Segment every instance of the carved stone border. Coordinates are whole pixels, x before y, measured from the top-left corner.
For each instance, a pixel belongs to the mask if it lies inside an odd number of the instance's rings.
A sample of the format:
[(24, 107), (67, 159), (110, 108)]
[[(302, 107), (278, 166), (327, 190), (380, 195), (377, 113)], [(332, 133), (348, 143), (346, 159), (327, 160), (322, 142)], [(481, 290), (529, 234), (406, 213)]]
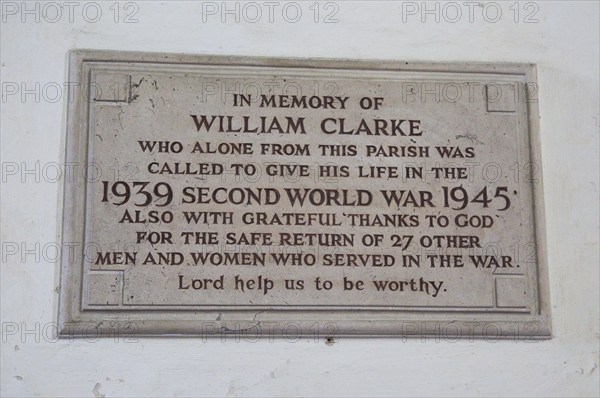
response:
[[(233, 335), (237, 338), (282, 337), (293, 341), (299, 338), (323, 338), (345, 336), (384, 337), (427, 337), (446, 340), (461, 338), (481, 338), (492, 341), (500, 338), (525, 339), (551, 338), (551, 327), (542, 179), (531, 186), (533, 197), (532, 207), (537, 254), (537, 304), (531, 313), (517, 313), (513, 310), (521, 305), (497, 296), (506, 278), (500, 276), (495, 280), (496, 306), (508, 308), (506, 313), (483, 313), (392, 311), (383, 309), (358, 311), (345, 309), (333, 311), (301, 310), (193, 310), (109, 311), (98, 309), (82, 310), (83, 280), (82, 260), (85, 225), (86, 183), (82, 178), (64, 182), (62, 210), (62, 227), (59, 235), (63, 248), (75, 245), (74, 256), (64, 250), (61, 262), (60, 295), (58, 314), (59, 337), (100, 337), (179, 336), (222, 337)], [(129, 64), (149, 63), (156, 64), (305, 68), (363, 71), (463, 73), (494, 75), (512, 75), (526, 83), (537, 83), (534, 64), (435, 63), (370, 60), (305, 59), (214, 56), (86, 50), (76, 50), (68, 53), (68, 80), (70, 84), (89, 82), (92, 63), (114, 63), (125, 67)], [(70, 164), (87, 164), (88, 132), (89, 101), (70, 90), (68, 101), (65, 163)], [(527, 102), (528, 138), (529, 148), (519, 148), (528, 152), (530, 160), (541, 166), (539, 120), (537, 102)], [(110, 287), (121, 289), (122, 275), (118, 272), (102, 272), (94, 276)], [(488, 105), (488, 112), (515, 112), (514, 104), (501, 102)], [(131, 93), (116, 93), (115, 98), (94, 97), (93, 101), (124, 102), (130, 101)]]

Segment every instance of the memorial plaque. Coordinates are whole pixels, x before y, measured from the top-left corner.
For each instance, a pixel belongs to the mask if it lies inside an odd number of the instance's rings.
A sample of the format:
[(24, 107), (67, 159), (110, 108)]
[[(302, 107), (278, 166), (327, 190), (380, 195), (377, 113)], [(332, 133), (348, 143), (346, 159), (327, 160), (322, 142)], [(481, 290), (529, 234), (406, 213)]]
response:
[(63, 248), (59, 318), (61, 336), (163, 335), (226, 335), (304, 337), (365, 336), (419, 336), (493, 338), (548, 338), (550, 328), (535, 66), (522, 64), (475, 64), (378, 61), (280, 59), (84, 51), (69, 54), (69, 87), (66, 163), (70, 178), (65, 178), (62, 235)]

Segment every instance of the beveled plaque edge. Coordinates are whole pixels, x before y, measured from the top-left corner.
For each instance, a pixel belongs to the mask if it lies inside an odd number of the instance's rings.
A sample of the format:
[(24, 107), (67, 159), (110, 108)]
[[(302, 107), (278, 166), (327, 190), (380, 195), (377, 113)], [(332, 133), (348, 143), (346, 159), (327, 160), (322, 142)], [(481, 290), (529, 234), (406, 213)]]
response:
[[(537, 269), (539, 312), (534, 315), (502, 314), (440, 313), (426, 311), (409, 313), (395, 310), (364, 310), (358, 315), (353, 311), (337, 310), (334, 317), (327, 311), (276, 310), (186, 311), (82, 311), (81, 307), (82, 265), (73, 263), (62, 250), (58, 312), (58, 337), (110, 337), (115, 335), (126, 336), (183, 336), (214, 337), (239, 334), (249, 337), (287, 337), (299, 328), (302, 336), (309, 337), (322, 332), (322, 337), (352, 337), (449, 337), (453, 338), (546, 339), (552, 336), (542, 176), (533, 186), (533, 207), (537, 253)], [(430, 62), (309, 58), (285, 58), (155, 53), (103, 50), (78, 50), (70, 50), (67, 55), (68, 79), (70, 83), (87, 81), (85, 63), (92, 62), (192, 64), (363, 70), (505, 74), (521, 75), (527, 83), (537, 84), (536, 66), (528, 63)], [(83, 242), (85, 223), (85, 185), (78, 178), (71, 182), (63, 180), (62, 217), (58, 233), (63, 248), (67, 242)], [(83, 100), (80, 94), (68, 98), (64, 161), (87, 163), (87, 136), (76, 131), (87, 131), (87, 115), (89, 102)], [(537, 101), (527, 102), (530, 160), (541, 167), (541, 142), (538, 105)]]

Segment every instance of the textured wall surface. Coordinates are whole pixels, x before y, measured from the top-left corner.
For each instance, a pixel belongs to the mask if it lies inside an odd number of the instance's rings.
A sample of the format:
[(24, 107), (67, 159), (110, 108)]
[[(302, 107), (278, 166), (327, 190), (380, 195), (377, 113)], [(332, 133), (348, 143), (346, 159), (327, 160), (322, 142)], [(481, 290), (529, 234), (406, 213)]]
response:
[[(2, 2), (1, 33), (2, 118), (1, 123), (2, 194), (1, 341), (1, 396), (135, 396), (164, 395), (250, 396), (373, 395), (396, 396), (431, 395), (456, 396), (598, 396), (599, 392), (599, 172), (599, 7), (597, 2), (556, 2), (526, 3), (429, 3), (425, 14), (421, 2), (333, 2), (316, 4), (309, 2), (248, 5), (227, 3), (229, 13), (223, 13), (221, 2), (123, 2), (73, 3), (58, 16), (57, 8), (41, 3)], [(446, 340), (341, 339), (332, 343), (319, 339), (243, 341), (164, 338), (132, 341), (118, 339), (58, 341), (52, 337), (57, 305), (58, 265), (55, 254), (61, 182), (57, 175), (64, 148), (66, 52), (76, 48), (238, 55), (441, 61), (517, 62), (537, 63), (538, 75), (549, 268), (554, 339), (539, 342)]]

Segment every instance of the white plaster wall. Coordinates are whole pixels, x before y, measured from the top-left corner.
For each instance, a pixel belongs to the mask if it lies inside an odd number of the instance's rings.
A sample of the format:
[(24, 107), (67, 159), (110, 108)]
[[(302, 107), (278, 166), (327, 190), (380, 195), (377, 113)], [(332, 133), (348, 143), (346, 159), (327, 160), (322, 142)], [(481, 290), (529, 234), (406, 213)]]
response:
[[(538, 1), (537, 23), (514, 23), (511, 2), (499, 3), (504, 13), (498, 23), (485, 22), (477, 5), (473, 24), (465, 14), (457, 23), (421, 21), (419, 14), (402, 21), (402, 4), (390, 2), (338, 2), (337, 23), (314, 23), (309, 8), (313, 2), (301, 3), (304, 14), (298, 23), (285, 22), (279, 10), (274, 22), (235, 23), (233, 15), (223, 24), (218, 14), (202, 22), (202, 3), (138, 2), (137, 24), (114, 23), (110, 2), (100, 2), (104, 12), (98, 23), (87, 23), (81, 15), (82, 3), (75, 10), (73, 23), (66, 14), (58, 23), (35, 22), (32, 15), (22, 24), (20, 14), (7, 16), (1, 24), (1, 82), (25, 82), (28, 88), (53, 82), (64, 83), (66, 51), (79, 48), (242, 55), (443, 61), (504, 61), (537, 63), (538, 71), (550, 279), (554, 339), (540, 342), (435, 341), (379, 339), (343, 339), (332, 345), (308, 340), (292, 343), (283, 340), (252, 342), (188, 339), (144, 339), (132, 344), (121, 341), (58, 341), (44, 337), (56, 315), (56, 262), (21, 252), (8, 256), (5, 249), (1, 269), (2, 329), (1, 396), (271, 396), (357, 396), (362, 395), (405, 396), (421, 395), (450, 396), (599, 396), (599, 387), (599, 139), (599, 7), (597, 2)], [(61, 161), (65, 113), (62, 99), (55, 103), (17, 95), (2, 100), (1, 147), (3, 170), (1, 224), (3, 242), (25, 243), (30, 250), (38, 241), (41, 249), (55, 241), (60, 184), (49, 181), (53, 175), (45, 165)], [(22, 175), (23, 168), (33, 169), (40, 162), (39, 174)], [(19, 169), (15, 176), (5, 168), (15, 164)]]

